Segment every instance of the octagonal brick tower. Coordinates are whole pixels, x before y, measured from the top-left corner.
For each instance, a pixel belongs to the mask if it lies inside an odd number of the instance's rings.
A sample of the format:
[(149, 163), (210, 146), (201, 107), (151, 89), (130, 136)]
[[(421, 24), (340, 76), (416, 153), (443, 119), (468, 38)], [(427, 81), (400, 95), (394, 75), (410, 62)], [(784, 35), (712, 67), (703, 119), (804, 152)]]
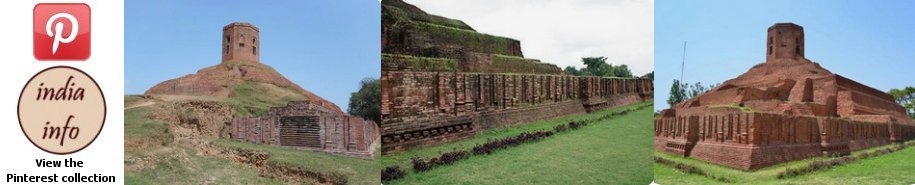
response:
[(222, 48), (222, 62), (224, 63), (228, 61), (247, 61), (257, 63), (259, 63), (259, 29), (255, 26), (249, 23), (241, 22), (233, 22), (223, 27)]
[(776, 24), (768, 28), (767, 49), (767, 62), (772, 62), (778, 59), (800, 59), (804, 58), (804, 32), (802, 27), (793, 23), (776, 23)]

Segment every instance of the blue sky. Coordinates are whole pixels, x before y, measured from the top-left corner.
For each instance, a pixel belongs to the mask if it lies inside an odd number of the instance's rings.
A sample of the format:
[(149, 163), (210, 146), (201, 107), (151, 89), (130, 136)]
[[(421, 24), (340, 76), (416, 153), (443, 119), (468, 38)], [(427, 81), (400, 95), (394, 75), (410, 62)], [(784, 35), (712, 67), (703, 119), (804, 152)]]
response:
[(292, 81), (306, 89), (333, 102), (345, 110), (348, 105), (350, 93), (357, 91), (359, 81), (367, 77), (378, 78), (380, 74), (380, 6), (378, 0), (316, 1), (193, 1), (158, 0), (154, 1), (128, 1), (125, 5), (125, 84), (126, 94), (140, 94), (159, 82), (194, 73), (199, 69), (221, 63), (221, 32), (224, 25), (236, 21), (252, 23), (260, 28), (261, 62), (271, 66)]
[(805, 57), (819, 63), (828, 70), (883, 91), (906, 86), (915, 86), (915, 34), (915, 1), (815, 1), (811, 0), (801, 1), (776, 0), (756, 1), (727, 1), (723, 0), (693, 1), (664, 0), (655, 2), (655, 31), (654, 48), (656, 72), (655, 77), (655, 110), (669, 108), (666, 102), (673, 79), (679, 78), (684, 41), (688, 42), (687, 47), (684, 80), (690, 83), (716, 84), (735, 77), (745, 72), (754, 65), (765, 61), (765, 41), (767, 28), (776, 22), (793, 22), (805, 27)]

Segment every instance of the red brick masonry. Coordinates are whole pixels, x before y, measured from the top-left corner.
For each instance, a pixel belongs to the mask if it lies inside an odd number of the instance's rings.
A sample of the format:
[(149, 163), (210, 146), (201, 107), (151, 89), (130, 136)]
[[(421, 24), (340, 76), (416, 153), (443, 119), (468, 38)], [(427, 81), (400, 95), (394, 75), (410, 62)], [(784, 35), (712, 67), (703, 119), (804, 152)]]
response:
[(232, 138), (248, 142), (285, 146), (306, 150), (321, 151), (344, 155), (370, 158), (374, 155), (371, 147), (378, 137), (378, 131), (377, 126), (373, 121), (347, 115), (313, 104), (307, 101), (292, 101), (285, 107), (273, 107), (265, 117), (237, 118), (233, 120), (230, 132)]
[(553, 64), (541, 62), (535, 59), (523, 58), (520, 41), (504, 37), (478, 33), (462, 21), (429, 14), (414, 6), (400, 0), (386, 0), (382, 2), (382, 25), (381, 44), (382, 52), (381, 71), (382, 95), (381, 104), (382, 120), (381, 127), (382, 153), (388, 153), (470, 137), (486, 129), (553, 118), (566, 115), (583, 113), (647, 100), (653, 98), (653, 81), (649, 79), (633, 79), (566, 76), (562, 69)]
[(846, 154), (852, 151), (883, 145), (895, 141), (912, 140), (915, 136), (915, 126), (900, 124), (896, 122), (880, 123), (859, 121), (837, 118), (799, 116), (765, 113), (731, 113), (729, 114), (708, 114), (701, 116), (662, 118), (655, 119), (655, 149), (698, 159), (745, 170), (758, 169), (783, 162), (837, 153)]
[(818, 64), (804, 58), (803, 27), (790, 23), (779, 23), (769, 28), (767, 41), (767, 62), (756, 65), (736, 78), (726, 81), (710, 91), (675, 105), (661, 112), (655, 119), (655, 150), (694, 158), (743, 170), (754, 170), (784, 162), (826, 155), (844, 155), (856, 150), (915, 139), (915, 123), (905, 115), (904, 109), (893, 101), (893, 97), (883, 92), (830, 72)]
[(588, 77), (579, 77), (563, 75), (517, 74), (499, 74), (443, 72), (382, 71), (382, 151), (386, 153), (421, 146), (435, 144), (468, 137), (481, 130), (581, 113), (643, 101), (653, 97), (653, 82), (649, 79), (631, 79)]

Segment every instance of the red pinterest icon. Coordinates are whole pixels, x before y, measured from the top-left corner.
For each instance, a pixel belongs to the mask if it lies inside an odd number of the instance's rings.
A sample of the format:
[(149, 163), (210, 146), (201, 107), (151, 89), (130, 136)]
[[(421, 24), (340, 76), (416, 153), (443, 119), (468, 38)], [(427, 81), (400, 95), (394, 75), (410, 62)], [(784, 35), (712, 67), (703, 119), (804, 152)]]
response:
[(40, 61), (51, 61), (55, 60), (72, 61), (84, 61), (89, 58), (91, 49), (91, 13), (88, 5), (81, 3), (42, 3), (36, 5), (33, 10), (33, 50), (35, 58)]

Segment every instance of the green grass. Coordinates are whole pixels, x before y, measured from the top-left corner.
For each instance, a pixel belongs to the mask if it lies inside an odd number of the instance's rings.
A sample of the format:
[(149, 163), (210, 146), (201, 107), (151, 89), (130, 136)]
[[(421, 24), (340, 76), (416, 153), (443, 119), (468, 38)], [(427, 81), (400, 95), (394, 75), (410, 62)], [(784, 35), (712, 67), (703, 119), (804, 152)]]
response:
[[(168, 123), (162, 121), (148, 119), (147, 115), (157, 110), (158, 106), (144, 106), (125, 110), (125, 166), (144, 165), (144, 168), (133, 170), (125, 169), (125, 183), (130, 184), (204, 184), (208, 183), (221, 184), (281, 184), (285, 182), (268, 177), (262, 177), (258, 168), (236, 163), (222, 157), (206, 155), (201, 155), (193, 148), (174, 141), (174, 136), (170, 132)], [(305, 151), (267, 145), (261, 145), (239, 142), (226, 139), (211, 139), (217, 145), (268, 152), (272, 155), (266, 162), (295, 167), (301, 167), (321, 172), (334, 172), (348, 176), (348, 184), (380, 184), (379, 173), (381, 169), (377, 161), (372, 160), (338, 156), (326, 153)]]
[(183, 152), (183, 154), (179, 154), (159, 160), (153, 168), (149, 168), (137, 171), (125, 171), (125, 178), (124, 182), (127, 184), (204, 184), (208, 182), (216, 184), (283, 184), (283, 182), (270, 178), (260, 177), (260, 171), (252, 167), (243, 166), (235, 164), (227, 159), (222, 158), (197, 155), (192, 149), (182, 148), (178, 148), (178, 152)]
[(467, 30), (444, 26), (422, 22), (413, 22), (406, 28), (412, 35), (424, 35), (428, 38), (432, 38), (432, 43), (444, 43), (463, 46), (464, 47), (471, 51), (483, 53), (489, 53), (505, 55), (512, 55), (512, 53), (508, 46), (517, 41), (513, 39), (476, 32), (471, 30)]
[(489, 129), (473, 138), (430, 147), (417, 149), (382, 156), (382, 166), (398, 165), (408, 170), (406, 178), (392, 181), (385, 184), (649, 184), (652, 174), (651, 164), (652, 126), (650, 122), (652, 113), (650, 109), (644, 109), (621, 116), (593, 123), (580, 129), (564, 132), (538, 141), (500, 150), (488, 156), (473, 156), (449, 166), (437, 167), (428, 172), (416, 173), (412, 171), (409, 158), (419, 156), (426, 159), (454, 149), (466, 150), (489, 139), (503, 138), (529, 131), (550, 130), (556, 125), (586, 118), (593, 118), (650, 103), (640, 103), (589, 114), (567, 116), (552, 120), (535, 122), (510, 128)]
[(382, 63), (394, 63), (394, 65), (408, 65), (412, 67), (412, 71), (455, 71), (458, 62), (454, 59), (446, 58), (438, 58), (424, 57), (405, 55), (390, 54), (382, 53)]
[(803, 184), (915, 184), (915, 153), (915, 147), (910, 147), (903, 150), (882, 156), (867, 159), (838, 167), (822, 172), (796, 178), (791, 180)]
[[(825, 157), (789, 162), (758, 170), (749, 172), (742, 171), (693, 159), (679, 157), (657, 151), (655, 155), (697, 167), (716, 177), (725, 177), (737, 184), (911, 184), (915, 183), (915, 157), (915, 147), (910, 147), (901, 151), (877, 157), (857, 161), (826, 170), (787, 179), (777, 179), (777, 174), (787, 168), (796, 168), (804, 166), (817, 159), (826, 159)], [(655, 182), (661, 184), (722, 184), (722, 183), (702, 176), (686, 174), (664, 165), (654, 164)], [(891, 145), (855, 152), (853, 154), (881, 149)]]
[(358, 184), (375, 185), (380, 184), (380, 179), (379, 175), (381, 168), (376, 160), (365, 159), (332, 155), (327, 153), (306, 151), (268, 145), (263, 145), (241, 142), (225, 139), (221, 139), (214, 142), (220, 145), (230, 147), (262, 151), (270, 153), (271, 157), (267, 159), (267, 163), (275, 163), (290, 166), (296, 166), (327, 173), (332, 172), (340, 173), (348, 176), (348, 184)]
[(161, 121), (146, 119), (145, 116), (154, 110), (149, 107), (139, 107), (128, 110), (125, 110), (125, 132), (124, 134), (125, 138), (134, 139), (141, 139), (158, 140), (164, 143), (171, 142), (173, 138), (169, 131), (167, 123)]
[[(485, 57), (491, 57), (492, 61), (490, 65), (479, 67), (483, 70), (465, 71), (463, 72), (493, 73), (491, 72), (505, 73), (528, 74), (554, 74), (560, 72), (560, 68), (553, 64), (546, 63), (542, 63), (538, 60), (534, 59), (529, 59), (513, 56), (494, 54), (481, 54)], [(386, 66), (411, 66), (410, 71), (446, 72), (452, 72), (457, 70), (458, 63), (457, 59), (445, 58), (424, 57), (405, 55), (392, 54), (382, 53), (382, 63)]]
[(307, 100), (307, 98), (301, 93), (294, 90), (269, 84), (247, 81), (230, 88), (232, 88), (234, 95), (229, 97), (226, 101), (234, 107), (236, 108), (236, 116), (244, 117), (253, 116), (261, 116), (266, 114), (270, 107), (285, 106), (289, 101), (302, 100)]
[(124, 101), (125, 105), (126, 105), (133, 102), (142, 100), (144, 99), (144, 95), (125, 95), (124, 97)]
[(419, 21), (428, 23), (433, 24), (461, 29), (471, 30), (473, 29), (462, 21), (425, 13), (418, 9), (404, 9), (399, 6), (390, 5), (386, 4), (382, 4), (382, 17), (387, 19), (391, 19), (397, 21), (405, 21), (409, 20), (414, 21)]
[(532, 59), (527, 59), (522, 57), (512, 56), (505, 55), (493, 54), (493, 64), (485, 69), (491, 72), (498, 72), (521, 73), (529, 73), (540, 74), (547, 73), (545, 74), (557, 73), (562, 70), (554, 64), (542, 63), (538, 60)]
[[(390, 26), (393, 32), (409, 34), (412, 40), (406, 41), (407, 45), (417, 46), (417, 48), (409, 48), (420, 55), (427, 56), (440, 56), (445, 47), (459, 46), (471, 52), (488, 53), (507, 55), (519, 55), (513, 52), (512, 48), (518, 41), (514, 39), (486, 34), (477, 32), (463, 22), (459, 20), (452, 19), (439, 16), (426, 14), (415, 8), (409, 8), (405, 5), (400, 5), (389, 2), (383, 2), (381, 15), (382, 23)], [(385, 53), (391, 53), (383, 48)]]
[(139, 162), (127, 159), (140, 158), (152, 164), (143, 164), (148, 167), (137, 170), (125, 170), (125, 184), (203, 184), (209, 181), (218, 184), (282, 184), (282, 182), (269, 178), (259, 177), (259, 170), (233, 163), (226, 159), (217, 157), (197, 155), (192, 149), (178, 145), (173, 142), (174, 138), (166, 122), (145, 118), (148, 114), (156, 110), (152, 107), (139, 107), (125, 110), (125, 165), (134, 165)]

